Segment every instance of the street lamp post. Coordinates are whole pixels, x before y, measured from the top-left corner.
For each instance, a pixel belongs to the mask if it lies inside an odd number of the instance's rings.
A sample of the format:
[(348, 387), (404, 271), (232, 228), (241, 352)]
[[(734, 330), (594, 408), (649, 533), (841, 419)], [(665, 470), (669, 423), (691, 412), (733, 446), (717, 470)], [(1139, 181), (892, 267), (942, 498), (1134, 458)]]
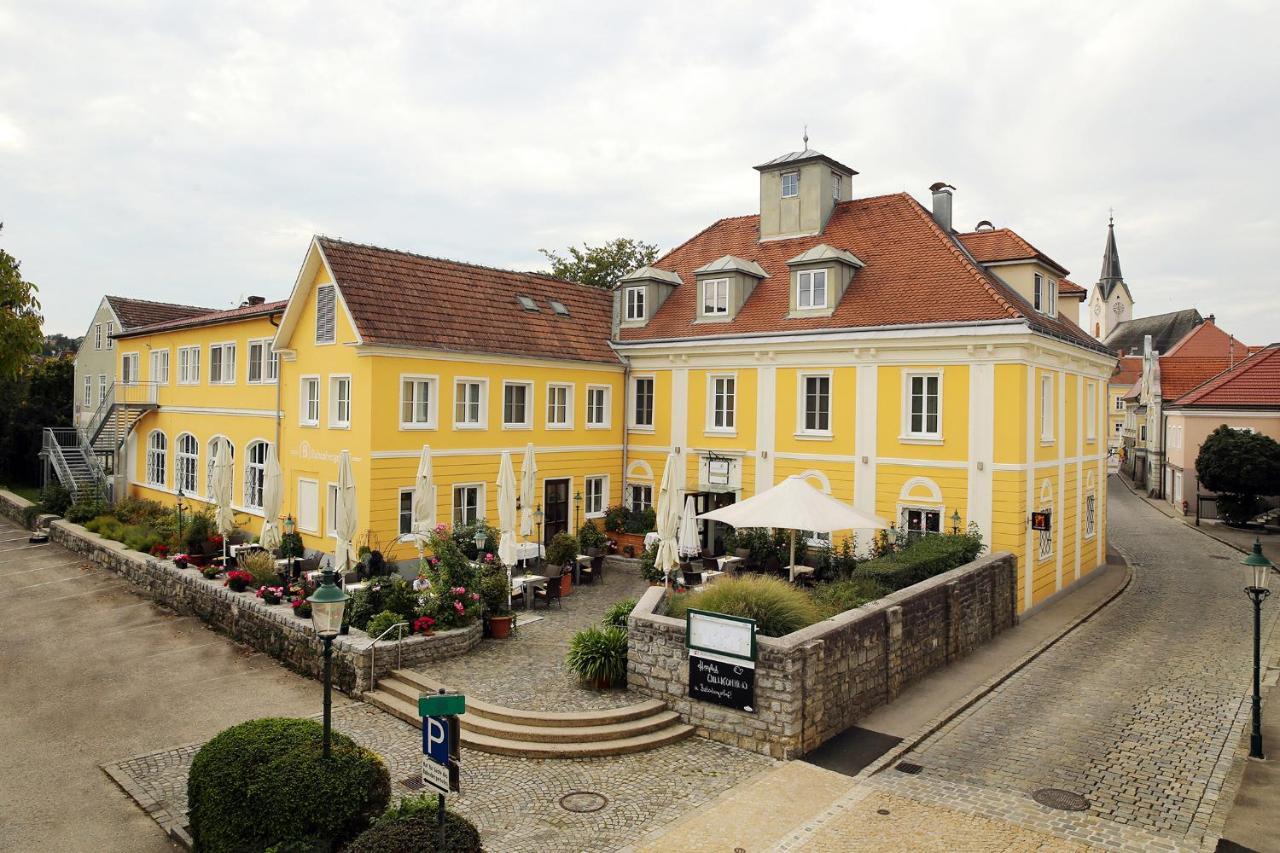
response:
[(1249, 584), (1244, 590), (1254, 605), (1252, 724), (1249, 757), (1259, 759), (1264, 759), (1261, 728), (1260, 675), (1260, 663), (1261, 604), (1271, 594), (1268, 588), (1269, 576), (1274, 564), (1262, 553), (1260, 539), (1256, 538), (1253, 551), (1242, 560), (1243, 565), (1250, 567)]
[(179, 545), (181, 545), (182, 541), (183, 525), (184, 493), (182, 489), (178, 489), (176, 497), (176, 502), (177, 524)]
[(537, 504), (534, 512), (532, 515), (533, 519), (537, 526), (538, 530), (538, 542), (543, 543), (542, 527), (545, 519), (545, 514), (542, 509), (540, 504)]
[(574, 496), (574, 530), (576, 534), (579, 523), (580, 511), (583, 499), (583, 494), (579, 489)]
[(950, 518), (952, 525), (952, 535), (958, 535), (962, 518), (957, 509)]
[(288, 572), (286, 588), (294, 578), (295, 561), (296, 557), (294, 553), (294, 544), (292, 537), (295, 531), (296, 527), (295, 521), (292, 515), (288, 514), (284, 520), (283, 527), (286, 536), (290, 537), (290, 542)]
[(343, 613), (348, 597), (344, 591), (334, 584), (334, 569), (328, 567), (322, 574), (322, 583), (308, 599), (312, 607), (312, 619), (314, 628), (324, 645), (323, 740), (323, 756), (326, 760), (330, 757), (332, 644), (342, 625)]

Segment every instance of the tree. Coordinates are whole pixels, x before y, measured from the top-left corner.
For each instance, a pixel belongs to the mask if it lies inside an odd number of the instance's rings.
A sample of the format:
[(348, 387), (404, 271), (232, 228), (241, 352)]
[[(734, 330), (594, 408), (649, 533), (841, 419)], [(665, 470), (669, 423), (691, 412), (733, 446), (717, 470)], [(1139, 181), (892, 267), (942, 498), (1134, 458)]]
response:
[(70, 354), (55, 358), (33, 357), (28, 368), (20, 370), (16, 377), (0, 380), (0, 481), (30, 485), (38, 484), (40, 476), (40, 462), (38, 455), (42, 445), (42, 430), (46, 427), (70, 427), (73, 401), (74, 362)]
[(37, 287), (23, 279), (20, 273), (20, 262), (0, 248), (0, 379), (11, 379), (17, 376), (26, 365), (30, 356), (40, 352), (44, 342), (41, 325), (40, 305), (36, 297)]
[(72, 338), (62, 333), (53, 333), (45, 336), (42, 349), (42, 354), (47, 357), (57, 356), (65, 354), (75, 355), (81, 343), (84, 338)]
[(1203, 486), (1219, 494), (1218, 509), (1224, 520), (1233, 525), (1244, 525), (1260, 511), (1259, 496), (1280, 494), (1280, 443), (1266, 435), (1221, 425), (1201, 445), (1196, 462), (1197, 477)]
[(566, 249), (567, 257), (556, 252), (544, 249), (539, 250), (551, 264), (551, 274), (557, 277), (610, 290), (622, 276), (654, 261), (658, 254), (657, 246), (628, 238), (619, 237), (594, 247), (583, 242), (582, 248), (571, 246)]

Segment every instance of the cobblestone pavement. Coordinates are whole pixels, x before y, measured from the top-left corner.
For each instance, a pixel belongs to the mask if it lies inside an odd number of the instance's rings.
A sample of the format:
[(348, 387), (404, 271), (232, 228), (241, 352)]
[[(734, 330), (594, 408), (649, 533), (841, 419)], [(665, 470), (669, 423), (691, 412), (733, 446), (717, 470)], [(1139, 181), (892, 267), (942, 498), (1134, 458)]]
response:
[[(564, 662), (572, 634), (589, 624), (598, 624), (605, 611), (616, 602), (628, 598), (638, 599), (648, 586), (634, 571), (618, 570), (607, 573), (604, 581), (575, 587), (571, 595), (562, 599), (563, 606), (517, 612), (517, 630), (511, 638), (503, 640), (486, 639), (467, 655), (419, 665), (415, 669), (467, 694), (509, 707), (546, 711), (593, 710), (628, 705), (640, 700), (625, 690), (598, 691), (581, 687)], [(520, 625), (519, 619), (537, 616), (539, 620)]]
[[(1086, 815), (1109, 824), (1141, 830), (1130, 840), (1136, 846), (1154, 842), (1147, 832), (1171, 842), (1194, 842), (1220, 828), (1238, 780), (1238, 749), (1248, 710), (1247, 695), (1251, 662), (1251, 610), (1242, 591), (1244, 572), (1239, 553), (1165, 517), (1117, 484), (1111, 491), (1109, 540), (1134, 563), (1134, 581), (1121, 597), (903, 758), (924, 767), (922, 775), (881, 774), (899, 789), (925, 800), (943, 800), (961, 790), (987, 790), (1024, 798), (1040, 787), (1062, 788), (1085, 796), (1091, 804)], [(1079, 829), (1072, 837), (1088, 838), (1087, 826), (1070, 813), (1036, 808), (1061, 817), (1060, 825)], [(1272, 607), (1263, 629), (1270, 635), (1278, 612)], [(962, 786), (939, 789), (938, 781)]]
[[(631, 843), (639, 836), (712, 799), (722, 791), (775, 764), (768, 758), (692, 737), (679, 743), (636, 755), (567, 761), (511, 758), (462, 749), (461, 795), (449, 797), (449, 807), (471, 819), (480, 829), (486, 849), (498, 851), (612, 851)], [(157, 820), (164, 816), (186, 814), (186, 775), (198, 746), (186, 745), (104, 766)], [(421, 758), (421, 738), (416, 728), (366, 705), (352, 705), (334, 710), (334, 727), (385, 757), (397, 795), (413, 795), (401, 782), (418, 775)], [(607, 802), (596, 812), (575, 812), (565, 809), (559, 801), (573, 792), (601, 793)]]

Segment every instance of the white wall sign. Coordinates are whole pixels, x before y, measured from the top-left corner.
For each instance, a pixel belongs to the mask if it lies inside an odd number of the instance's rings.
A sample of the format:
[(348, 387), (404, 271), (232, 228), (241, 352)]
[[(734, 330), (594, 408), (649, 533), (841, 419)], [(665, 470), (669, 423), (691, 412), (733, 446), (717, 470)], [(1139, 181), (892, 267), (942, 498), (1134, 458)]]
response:
[(753, 667), (757, 656), (756, 637), (756, 625), (755, 620), (690, 609), (686, 613), (686, 645), (691, 650), (723, 655), (736, 661), (749, 661)]

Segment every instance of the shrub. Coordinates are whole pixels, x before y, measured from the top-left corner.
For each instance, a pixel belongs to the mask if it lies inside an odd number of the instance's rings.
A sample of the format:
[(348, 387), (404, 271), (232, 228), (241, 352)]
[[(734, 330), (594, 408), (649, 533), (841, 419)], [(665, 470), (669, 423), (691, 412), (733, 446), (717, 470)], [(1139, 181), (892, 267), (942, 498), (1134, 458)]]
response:
[(147, 524), (167, 515), (170, 511), (157, 501), (142, 498), (126, 497), (117, 501), (113, 509), (113, 514), (127, 525), (138, 525)]
[(578, 544), (576, 539), (567, 533), (558, 533), (553, 538), (546, 552), (546, 561), (549, 566), (561, 566), (573, 562), (578, 553)]
[(345, 849), (349, 853), (465, 853), (477, 853), (482, 850), (479, 832), (467, 819), (451, 811), (445, 813), (445, 845), (442, 851), (437, 848), (437, 802), (435, 796), (403, 798), (398, 805), (390, 809)]
[(254, 586), (272, 585), (278, 582), (279, 574), (273, 556), (269, 551), (261, 550), (254, 550), (242, 554), (236, 559), (240, 569), (252, 576)]
[[(474, 541), (475, 534), (478, 529), (482, 530), (486, 533), (485, 551), (495, 551), (499, 545), (500, 532), (486, 523), (482, 518), (471, 524), (455, 526), (447, 535), (460, 552), (469, 560), (475, 560), (480, 557)], [(439, 525), (437, 529), (436, 538), (446, 538), (440, 534), (444, 525)], [(433, 553), (439, 553), (433, 547)]]
[(811, 596), (824, 615), (829, 617), (882, 597), (890, 591), (872, 577), (856, 577), (818, 585), (811, 591)]
[(286, 533), (281, 536), (281, 544), (277, 550), (278, 554), (281, 559), (300, 558), (304, 556), (305, 550), (301, 534), (294, 531), (294, 533)]
[(626, 533), (635, 534), (643, 534), (656, 529), (656, 512), (652, 506), (639, 511), (631, 511), (624, 529)]
[(761, 567), (769, 556), (777, 557), (781, 564), (787, 565), (789, 560), (789, 534), (781, 530), (772, 530), (768, 528), (737, 528), (731, 530), (725, 535), (724, 544), (727, 551), (732, 552), (745, 548), (750, 551), (749, 562)]
[(340, 845), (358, 836), (387, 805), (390, 793), (389, 772), (380, 757), (337, 732), (331, 734), (332, 755), (327, 761), (322, 758), (322, 725), (314, 720), (271, 718), (248, 721), (225, 730), (201, 747), (192, 763), (188, 780), (189, 817), (196, 851), (262, 850), (276, 844), (319, 842)]
[(495, 563), (482, 568), (477, 583), (478, 590), (482, 598), (485, 612), (490, 615), (506, 615), (510, 613), (509, 600), (510, 588), (505, 568)]
[(149, 553), (155, 545), (163, 541), (163, 537), (148, 525), (142, 524), (132, 524), (123, 528), (121, 540), (127, 548), (143, 553)]
[(604, 527), (607, 532), (624, 532), (630, 517), (630, 510), (626, 507), (622, 505), (607, 507), (605, 514), (604, 521)]
[(372, 578), (379, 577), (389, 574), (390, 570), (386, 561), (385, 557), (380, 550), (372, 550), (368, 556), (366, 566), (366, 577)]
[(592, 521), (588, 520), (584, 522), (577, 532), (577, 539), (582, 553), (589, 553), (591, 549), (602, 549), (606, 546), (607, 538), (602, 530)]
[(183, 537), (184, 543), (189, 553), (198, 554), (204, 553), (206, 543), (214, 532), (213, 513), (207, 509), (192, 513), (189, 520), (184, 522)]
[(384, 596), (382, 584), (374, 583), (355, 592), (346, 609), (349, 614), (350, 624), (362, 630), (366, 629), (368, 622), (384, 609)]
[(566, 660), (568, 667), (581, 678), (602, 687), (625, 685), (626, 680), (628, 637), (625, 629), (614, 627), (592, 627), (578, 631), (572, 638)]
[(397, 623), (408, 621), (411, 625), (417, 618), (407, 619), (400, 614), (390, 610), (384, 610), (369, 620), (364, 630), (372, 637), (377, 638)]
[(629, 616), (637, 604), (635, 599), (628, 598), (616, 603), (609, 608), (602, 619), (602, 624), (613, 627), (626, 628)]
[(1200, 483), (1207, 489), (1220, 493), (1218, 504), (1219, 513), (1228, 524), (1244, 526), (1262, 509), (1259, 496), (1280, 493), (1280, 443), (1265, 434), (1234, 429), (1224, 424), (1213, 431), (1202, 443), (1196, 459), (1196, 468)]
[(657, 557), (658, 545), (654, 544), (645, 550), (640, 557), (640, 573), (642, 578), (650, 583), (663, 583), (665, 580), (663, 573), (657, 566)]
[(100, 515), (109, 513), (110, 507), (101, 496), (96, 494), (83, 496), (79, 501), (69, 506), (64, 516), (69, 521), (79, 524), (83, 524), (87, 521)]
[(392, 578), (389, 582), (382, 584), (383, 600), (382, 610), (396, 613), (403, 620), (412, 621), (416, 616), (419, 609), (419, 603), (420, 594), (414, 590), (411, 583), (397, 576)]
[(60, 484), (51, 482), (44, 487), (40, 493), (40, 499), (38, 504), (40, 512), (64, 516), (73, 501), (70, 492)]
[(768, 636), (782, 636), (817, 622), (823, 618), (822, 612), (805, 591), (777, 578), (754, 575), (722, 579), (698, 592), (673, 597), (669, 609), (669, 615), (682, 619), (687, 609), (692, 608), (757, 620), (758, 633)]
[(103, 514), (94, 518), (85, 524), (86, 529), (108, 539), (119, 541), (123, 540), (124, 526), (115, 516)]
[(982, 538), (973, 524), (964, 534), (935, 534), (921, 536), (911, 541), (900, 550), (859, 564), (855, 575), (873, 579), (893, 592), (965, 564), (975, 559), (983, 551)]

